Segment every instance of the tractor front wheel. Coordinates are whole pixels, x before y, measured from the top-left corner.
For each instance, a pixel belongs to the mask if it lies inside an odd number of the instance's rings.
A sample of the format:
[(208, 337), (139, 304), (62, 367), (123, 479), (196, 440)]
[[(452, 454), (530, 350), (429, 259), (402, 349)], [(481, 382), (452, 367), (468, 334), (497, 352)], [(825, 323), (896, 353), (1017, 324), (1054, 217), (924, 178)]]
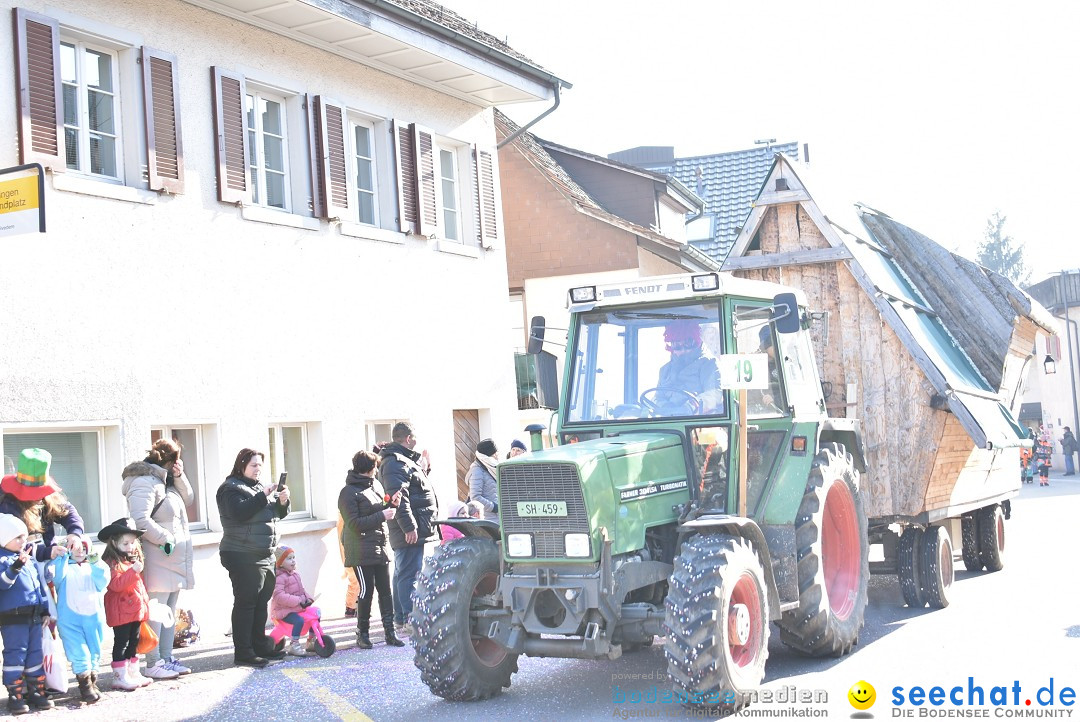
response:
[(415, 650), (414, 663), (421, 673), (421, 678), (434, 694), (452, 701), (472, 701), (486, 699), (501, 693), (502, 687), (510, 687), (512, 674), (517, 671), (517, 656), (487, 637), (473, 636), (472, 618), (478, 611), (490, 607), (492, 596), (497, 590), (499, 578), (498, 548), (492, 540), (473, 537), (464, 537), (439, 546), (431, 557), (426, 560), (413, 595), (414, 608), (411, 618), (417, 633), (411, 639)]
[(683, 544), (680, 556), (676, 560), (666, 600), (666, 625), (669, 631), (664, 650), (668, 663), (668, 673), (678, 700), (691, 707), (735, 711), (746, 705), (750, 693), (762, 682), (767, 657), (769, 632), (767, 594), (761, 561), (749, 542), (739, 537), (716, 533), (693, 536)]
[(789, 646), (811, 656), (843, 656), (856, 642), (864, 621), (869, 573), (867, 521), (858, 487), (858, 475), (851, 456), (842, 445), (833, 443), (823, 448), (815, 458), (795, 524), (800, 607), (783, 614), (779, 623), (782, 641)]

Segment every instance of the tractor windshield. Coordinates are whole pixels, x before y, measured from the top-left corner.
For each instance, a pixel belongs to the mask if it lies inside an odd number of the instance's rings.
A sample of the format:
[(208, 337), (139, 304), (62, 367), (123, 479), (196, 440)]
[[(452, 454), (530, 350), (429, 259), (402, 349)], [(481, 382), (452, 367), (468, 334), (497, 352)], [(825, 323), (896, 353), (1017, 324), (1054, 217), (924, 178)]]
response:
[(724, 351), (719, 303), (685, 303), (671, 306), (617, 310), (598, 310), (582, 314), (574, 340), (567, 423), (659, 417), (717, 415), (725, 414), (723, 393), (716, 358)]

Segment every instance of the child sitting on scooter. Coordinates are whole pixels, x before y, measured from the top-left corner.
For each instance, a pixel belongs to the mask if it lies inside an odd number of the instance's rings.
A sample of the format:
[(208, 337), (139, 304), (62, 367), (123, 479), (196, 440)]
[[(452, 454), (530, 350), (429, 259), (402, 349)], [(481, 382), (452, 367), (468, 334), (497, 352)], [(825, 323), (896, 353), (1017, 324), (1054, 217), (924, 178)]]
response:
[(296, 558), (293, 549), (287, 546), (280, 546), (276, 552), (275, 587), (271, 602), (271, 619), (282, 620), (293, 625), (291, 643), (285, 650), (287, 654), (300, 657), (307, 656), (307, 651), (299, 639), (305, 622), (299, 614), (315, 601), (305, 590), (300, 576), (296, 569)]

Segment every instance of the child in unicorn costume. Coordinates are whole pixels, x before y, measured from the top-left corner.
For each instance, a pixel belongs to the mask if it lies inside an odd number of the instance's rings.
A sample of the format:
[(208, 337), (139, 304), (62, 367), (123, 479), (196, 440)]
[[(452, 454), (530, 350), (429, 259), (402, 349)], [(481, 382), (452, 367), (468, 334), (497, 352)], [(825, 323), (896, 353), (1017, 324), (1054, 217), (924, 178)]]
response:
[(103, 599), (111, 574), (110, 570), (85, 538), (73, 550), (58, 557), (50, 563), (54, 572), (54, 584), (57, 590), (57, 624), (66, 655), (78, 680), (81, 698), (84, 702), (92, 703), (100, 700), (100, 693), (96, 686), (97, 670), (101, 655), (101, 647), (106, 623)]

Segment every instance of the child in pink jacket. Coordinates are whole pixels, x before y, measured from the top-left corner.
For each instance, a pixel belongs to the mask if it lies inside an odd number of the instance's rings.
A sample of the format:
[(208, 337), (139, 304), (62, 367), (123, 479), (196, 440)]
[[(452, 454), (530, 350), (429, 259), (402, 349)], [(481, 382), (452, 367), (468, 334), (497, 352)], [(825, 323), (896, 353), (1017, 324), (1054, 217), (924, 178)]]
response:
[(276, 580), (271, 602), (271, 618), (291, 623), (293, 627), (291, 644), (286, 648), (287, 654), (300, 657), (307, 656), (307, 652), (300, 639), (304, 622), (299, 613), (312, 604), (314, 600), (305, 590), (300, 576), (296, 569), (296, 559), (294, 551), (289, 546), (280, 546), (276, 552)]

